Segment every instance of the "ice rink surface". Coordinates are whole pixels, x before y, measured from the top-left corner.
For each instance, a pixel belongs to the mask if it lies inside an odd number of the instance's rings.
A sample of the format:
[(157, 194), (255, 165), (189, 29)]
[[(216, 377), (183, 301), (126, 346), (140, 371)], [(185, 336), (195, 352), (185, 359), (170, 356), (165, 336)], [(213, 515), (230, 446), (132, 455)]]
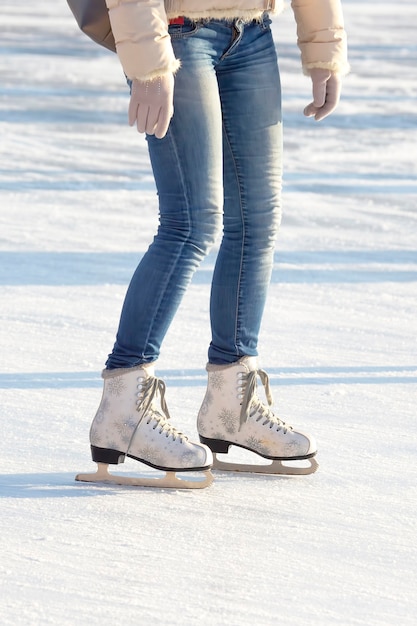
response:
[[(310, 97), (310, 80), (302, 76), (291, 9), (274, 20), (274, 33), (280, 58), (284, 98), (285, 150), (284, 215), (260, 345), (260, 365), (270, 373), (277, 412), (285, 419), (317, 436), (319, 472), (302, 478), (216, 473), (214, 486), (202, 491), (162, 491), (75, 483), (76, 472), (93, 470), (87, 432), (101, 395), (100, 371), (112, 346), (125, 289), (136, 264), (151, 241), (157, 222), (157, 202), (144, 139), (127, 125), (128, 94), (117, 58), (91, 43), (78, 30), (65, 2), (3, 0), (0, 10), (0, 238), (1, 325), (0, 388), (1, 437), (0, 450), (0, 622), (5, 626), (109, 626), (115, 624), (158, 626), (330, 626), (412, 626), (416, 625), (417, 405), (417, 59), (415, 2), (344, 1), (352, 70), (344, 82), (343, 99), (336, 113), (318, 125), (301, 114)], [(206, 387), (205, 363), (209, 339), (208, 302), (215, 249), (199, 269), (166, 339), (157, 374), (166, 380), (168, 405), (178, 427), (196, 438), (196, 416)], [(148, 475), (152, 470), (129, 461), (118, 471)]]

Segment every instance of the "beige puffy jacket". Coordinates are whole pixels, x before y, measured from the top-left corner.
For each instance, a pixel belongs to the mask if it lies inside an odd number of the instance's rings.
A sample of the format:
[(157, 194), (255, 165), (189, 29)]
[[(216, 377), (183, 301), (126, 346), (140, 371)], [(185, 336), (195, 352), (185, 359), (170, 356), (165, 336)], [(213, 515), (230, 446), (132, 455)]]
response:
[[(184, 15), (192, 19), (207, 18), (232, 18), (257, 19), (266, 11), (272, 14), (282, 10), (283, 0), (196, 0), (134, 0), (106, 0), (118, 55), (124, 71), (129, 78), (143, 80), (177, 71), (181, 60), (175, 58), (168, 32), (168, 20)], [(297, 37), (300, 50), (303, 69), (306, 74), (314, 67), (328, 69), (345, 75), (349, 68), (347, 60), (346, 41), (340, 0), (291, 0), (297, 26)]]

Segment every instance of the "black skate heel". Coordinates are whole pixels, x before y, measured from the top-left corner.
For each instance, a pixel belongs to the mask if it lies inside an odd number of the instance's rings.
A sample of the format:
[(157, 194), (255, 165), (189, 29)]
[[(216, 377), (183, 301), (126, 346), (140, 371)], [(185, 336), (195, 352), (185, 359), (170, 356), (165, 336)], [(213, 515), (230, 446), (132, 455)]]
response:
[(203, 444), (207, 445), (213, 453), (220, 453), (227, 454), (229, 449), (232, 444), (229, 442), (222, 440), (214, 439), (210, 439), (199, 435), (200, 441)]
[(107, 449), (101, 448), (91, 445), (92, 460), (97, 463), (110, 464), (116, 464), (123, 463), (125, 459), (125, 453), (120, 452), (116, 450), (111, 449)]

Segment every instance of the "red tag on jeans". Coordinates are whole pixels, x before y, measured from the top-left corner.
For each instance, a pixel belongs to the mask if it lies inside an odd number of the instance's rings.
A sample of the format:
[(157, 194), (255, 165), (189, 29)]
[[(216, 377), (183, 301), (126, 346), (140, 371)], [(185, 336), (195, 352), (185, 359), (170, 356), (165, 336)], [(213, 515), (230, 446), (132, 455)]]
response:
[(184, 17), (177, 17), (179, 18), (170, 19), (169, 22), (170, 25), (174, 24), (177, 25), (184, 25)]

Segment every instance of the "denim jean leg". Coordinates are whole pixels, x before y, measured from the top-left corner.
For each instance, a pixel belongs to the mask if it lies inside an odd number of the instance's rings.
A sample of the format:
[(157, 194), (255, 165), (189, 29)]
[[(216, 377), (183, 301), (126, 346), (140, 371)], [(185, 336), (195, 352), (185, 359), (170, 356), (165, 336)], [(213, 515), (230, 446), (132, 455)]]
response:
[(223, 142), (224, 174), (224, 232), (213, 276), (210, 307), (212, 334), (212, 340), (209, 350), (209, 362), (219, 364), (234, 362), (244, 355), (256, 356), (259, 332), (272, 270), (275, 243), (281, 215), (282, 143), (281, 92), (276, 52), (270, 29), (252, 23), (244, 27), (244, 35), (231, 54), (224, 57), (217, 67), (217, 74), (222, 107), (224, 134)]
[(157, 360), (161, 344), (194, 271), (215, 240), (219, 227), (224, 202), (224, 234), (213, 279), (211, 302), (212, 342), (209, 351), (209, 360), (214, 363), (229, 363), (246, 354), (256, 354), (257, 341), (272, 264), (275, 237), (279, 219), (279, 202), (281, 179), (281, 126), (279, 77), (273, 40), (267, 24), (253, 23), (245, 26), (214, 20), (198, 27), (187, 24), (171, 35), (175, 54), (183, 64), (176, 76), (174, 99), (174, 115), (165, 139), (147, 138), (159, 198), (160, 222), (157, 234), (134, 274), (126, 295), (114, 349), (107, 362), (107, 368), (126, 367)]
[(205, 41), (201, 47), (194, 39), (191, 48), (188, 40), (174, 42), (177, 48), (183, 43), (187, 49), (176, 53), (182, 59), (182, 67), (176, 76), (174, 98), (174, 115), (167, 134), (162, 140), (148, 135), (147, 141), (159, 199), (159, 226), (156, 236), (134, 273), (126, 295), (114, 349), (107, 362), (107, 368), (126, 367), (157, 360), (162, 342), (195, 270), (214, 242), (221, 228), (223, 195), (222, 178), (222, 146), (221, 109), (215, 72), (209, 55), (204, 54)]

